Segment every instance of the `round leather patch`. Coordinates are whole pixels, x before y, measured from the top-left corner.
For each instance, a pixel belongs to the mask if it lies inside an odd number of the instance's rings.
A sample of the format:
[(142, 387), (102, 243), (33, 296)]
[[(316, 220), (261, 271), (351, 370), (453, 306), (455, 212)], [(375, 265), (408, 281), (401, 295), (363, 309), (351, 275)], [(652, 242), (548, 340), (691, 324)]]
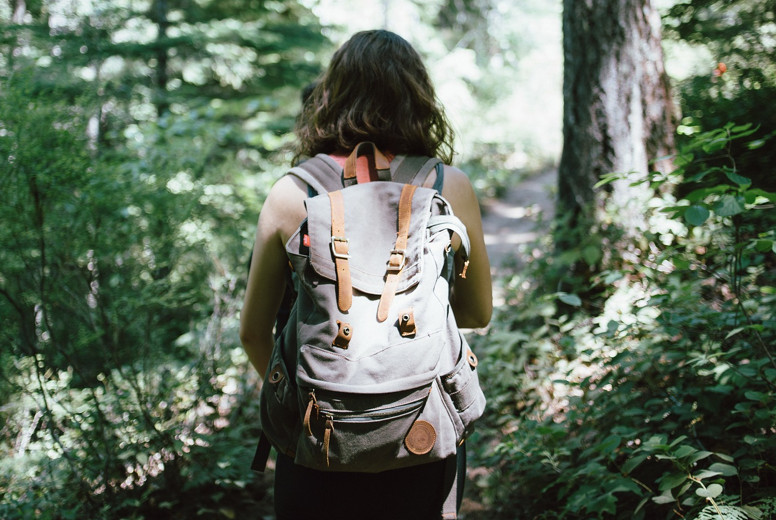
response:
[(422, 420), (416, 420), (405, 438), (405, 446), (410, 452), (416, 455), (423, 455), (429, 453), (434, 446), (436, 439), (436, 433), (434, 428), (429, 422)]

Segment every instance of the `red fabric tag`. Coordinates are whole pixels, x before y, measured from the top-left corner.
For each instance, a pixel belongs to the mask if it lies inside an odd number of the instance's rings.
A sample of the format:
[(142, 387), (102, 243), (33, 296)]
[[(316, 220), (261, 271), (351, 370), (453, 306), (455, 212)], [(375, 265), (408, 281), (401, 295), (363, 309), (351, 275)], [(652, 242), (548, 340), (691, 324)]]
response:
[(308, 234), (304, 234), (303, 237), (303, 245), (306, 247), (310, 247), (310, 238)]

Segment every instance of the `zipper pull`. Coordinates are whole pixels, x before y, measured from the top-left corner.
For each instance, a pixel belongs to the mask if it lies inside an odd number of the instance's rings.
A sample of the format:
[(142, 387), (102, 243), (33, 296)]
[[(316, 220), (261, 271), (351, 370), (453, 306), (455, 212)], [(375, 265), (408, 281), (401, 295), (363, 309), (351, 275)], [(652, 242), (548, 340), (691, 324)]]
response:
[(326, 460), (326, 464), (328, 468), (330, 465), (329, 450), (331, 435), (334, 429), (333, 420), (329, 417), (326, 421), (325, 426), (323, 444)]
[(469, 265), (469, 260), (467, 259), (464, 263), (461, 274), (460, 275), (462, 279), (466, 279), (466, 275)]
[(310, 398), (304, 417), (303, 424), (308, 436), (312, 437), (311, 422), (311, 417), (314, 409), (316, 418), (317, 420), (319, 412), (319, 407), (317, 401), (314, 390), (311, 390), (309, 394)]

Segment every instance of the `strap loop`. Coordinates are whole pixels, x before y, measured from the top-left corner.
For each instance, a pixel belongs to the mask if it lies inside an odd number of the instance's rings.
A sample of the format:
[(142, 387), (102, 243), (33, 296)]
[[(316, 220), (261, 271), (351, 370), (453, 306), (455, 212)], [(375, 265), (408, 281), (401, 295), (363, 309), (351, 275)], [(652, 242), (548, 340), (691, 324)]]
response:
[[(362, 142), (357, 145), (346, 161), (343, 177), (347, 185), (354, 180), (359, 183), (363, 183), (378, 180), (391, 180), (390, 161), (377, 148), (372, 142)], [(367, 171), (365, 172), (360, 168), (358, 158), (365, 157), (367, 161)]]

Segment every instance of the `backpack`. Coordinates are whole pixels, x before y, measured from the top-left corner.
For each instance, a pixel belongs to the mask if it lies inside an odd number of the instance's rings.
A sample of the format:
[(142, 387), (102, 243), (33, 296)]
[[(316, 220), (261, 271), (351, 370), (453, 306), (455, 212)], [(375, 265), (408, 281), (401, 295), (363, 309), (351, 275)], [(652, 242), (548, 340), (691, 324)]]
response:
[[(277, 337), (260, 395), (261, 439), (253, 469), (263, 469), (271, 445), (301, 465), (318, 470), (377, 472), (441, 460), (454, 455), (484, 411), (485, 399), (477, 378), (477, 359), (456, 325), (449, 298), (455, 271), (452, 233), (460, 235), (464, 256), (468, 258), (469, 242), (465, 228), (441, 194), (442, 162), (435, 158), (398, 156), (389, 163), (372, 143), (360, 143), (347, 160), (344, 170), (330, 157), (321, 153), (288, 171), (308, 184), (307, 217), (285, 245), (292, 271), (297, 296)], [(434, 168), (437, 172), (436, 189), (420, 186)], [(369, 161), (369, 178), (355, 168), (358, 160)]]

